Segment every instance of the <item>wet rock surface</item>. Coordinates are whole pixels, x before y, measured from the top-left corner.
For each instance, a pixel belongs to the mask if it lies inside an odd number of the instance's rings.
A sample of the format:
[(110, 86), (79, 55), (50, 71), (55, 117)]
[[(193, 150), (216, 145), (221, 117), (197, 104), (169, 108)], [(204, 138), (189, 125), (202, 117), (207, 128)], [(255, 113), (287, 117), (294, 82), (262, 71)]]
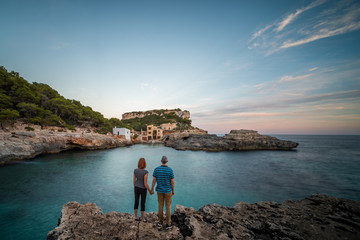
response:
[(178, 150), (198, 150), (218, 152), (219, 151), (229, 151), (264, 150), (291, 150), (297, 147), (298, 143), (293, 142), (289, 141), (280, 140), (274, 137), (261, 135), (256, 131), (252, 130), (231, 130), (231, 132), (223, 137), (219, 137), (214, 134), (185, 134), (174, 136), (169, 135), (164, 137), (163, 139), (166, 146), (174, 148)]
[(47, 240), (66, 239), (360, 239), (360, 202), (337, 198), (321, 194), (316, 194), (299, 201), (286, 201), (281, 204), (273, 202), (260, 202), (253, 204), (242, 202), (237, 203), (234, 207), (228, 207), (215, 204), (203, 206), (197, 211), (192, 208), (176, 205), (172, 218), (175, 228), (168, 230), (156, 227), (157, 219), (156, 213), (147, 213), (148, 223), (136, 222), (132, 214), (112, 212), (105, 214), (94, 204), (81, 204), (74, 202), (69, 203), (63, 207), (59, 226), (52, 231), (48, 233)]

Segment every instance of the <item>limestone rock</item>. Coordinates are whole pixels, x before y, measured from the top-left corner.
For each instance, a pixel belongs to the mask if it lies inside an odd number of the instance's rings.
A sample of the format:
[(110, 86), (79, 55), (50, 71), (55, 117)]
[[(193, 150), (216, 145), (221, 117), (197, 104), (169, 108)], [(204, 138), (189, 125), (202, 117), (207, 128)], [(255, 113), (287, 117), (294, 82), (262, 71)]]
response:
[(0, 165), (4, 164), (10, 161), (16, 160), (29, 159), (41, 154), (52, 153), (56, 153), (74, 148), (94, 150), (97, 149), (102, 149), (113, 148), (123, 146), (131, 145), (131, 142), (118, 138), (95, 133), (63, 132), (56, 132), (45, 130), (28, 131), (14, 130), (11, 132), (0, 131)]
[(267, 136), (261, 135), (256, 131), (250, 130), (231, 130), (231, 132), (223, 137), (219, 137), (214, 134), (186, 134), (175, 136), (168, 136), (164, 138), (164, 142), (166, 146), (172, 147), (178, 150), (196, 150), (211, 151), (215, 152), (220, 151), (231, 151), (254, 150), (290, 150), (297, 147), (298, 143), (293, 142), (289, 141), (280, 140), (274, 137)]
[(63, 208), (59, 226), (52, 231), (48, 233), (47, 240), (75, 239), (188, 239), (279, 239), (335, 239), (360, 239), (360, 202), (328, 196), (321, 194), (316, 194), (299, 201), (286, 201), (281, 204), (273, 202), (260, 202), (253, 204), (240, 202), (231, 207), (214, 204), (202, 206), (198, 211), (176, 204), (172, 217), (172, 221), (175, 225), (173, 229), (168, 231), (156, 228), (157, 218), (155, 213), (147, 214), (149, 223), (135, 222), (132, 214), (111, 212), (105, 215), (95, 204), (81, 204), (74, 202), (66, 204)]
[(201, 207), (198, 211), (185, 208), (175, 208), (173, 219), (176, 225), (180, 226), (181, 233), (187, 239), (359, 239), (360, 235), (360, 203), (355, 201), (345, 199), (341, 199), (320, 194), (317, 194), (300, 201), (287, 201), (281, 204), (270, 202), (262, 202), (251, 204), (240, 202), (233, 207), (227, 207), (214, 204)]
[(156, 226), (157, 222), (157, 217), (155, 213), (149, 213), (147, 217), (149, 222), (148, 223), (140, 222), (136, 222), (133, 215), (128, 213), (120, 213), (112, 212), (105, 214), (94, 204), (88, 203), (83, 205), (76, 202), (70, 202), (63, 207), (59, 224), (54, 230), (48, 233), (47, 240), (74, 239), (95, 239), (99, 240), (118, 239), (181, 239), (183, 238), (180, 232), (179, 228), (175, 227), (170, 230), (160, 229)]
[(169, 114), (171, 113), (176, 115), (184, 119), (190, 119), (190, 112), (186, 110), (183, 111), (179, 109), (160, 109), (156, 110), (143, 111), (133, 112), (129, 112), (122, 114), (122, 120), (126, 120), (136, 118), (142, 118), (151, 115), (157, 115), (161, 116), (164, 114)]

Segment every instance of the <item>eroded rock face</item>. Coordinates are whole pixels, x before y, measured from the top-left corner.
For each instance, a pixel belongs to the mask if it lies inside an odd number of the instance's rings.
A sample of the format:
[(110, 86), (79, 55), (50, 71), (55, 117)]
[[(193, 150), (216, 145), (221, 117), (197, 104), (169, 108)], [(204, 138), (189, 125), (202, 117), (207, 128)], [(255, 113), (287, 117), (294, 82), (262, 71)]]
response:
[(135, 222), (133, 215), (126, 213), (119, 213), (113, 212), (105, 214), (94, 204), (81, 204), (74, 202), (69, 203), (63, 207), (59, 226), (48, 234), (47, 240), (74, 239), (299, 239), (360, 239), (360, 202), (332, 197), (321, 194), (316, 194), (299, 201), (286, 201), (281, 204), (273, 202), (260, 202), (253, 204), (242, 202), (237, 203), (234, 207), (227, 207), (215, 204), (203, 206), (197, 211), (192, 208), (176, 205), (172, 218), (175, 227), (168, 231), (156, 228), (157, 218), (155, 212), (147, 215), (149, 223)]
[(293, 142), (289, 141), (280, 140), (274, 137), (267, 136), (261, 135), (256, 131), (250, 130), (230, 130), (232, 131), (224, 137), (219, 137), (214, 134), (186, 134), (180, 135), (176, 137), (170, 137), (164, 138), (164, 142), (166, 146), (172, 147), (178, 150), (189, 150), (218, 151), (231, 151), (254, 150), (290, 150), (297, 147), (298, 143)]
[(183, 235), (188, 239), (300, 239), (360, 239), (360, 203), (345, 199), (341, 199), (320, 194), (317, 194), (300, 201), (287, 201), (280, 204), (273, 202), (260, 202), (253, 204), (242, 202), (237, 203), (234, 207), (226, 207), (214, 204), (201, 207), (198, 211), (183, 207), (175, 207), (174, 221), (180, 228)]
[(41, 154), (52, 153), (56, 153), (74, 148), (87, 149), (91, 150), (113, 148), (123, 146), (131, 145), (131, 142), (115, 137), (92, 133), (72, 133), (64, 132), (38, 131), (31, 132), (25, 131), (16, 131), (8, 132), (0, 131), (0, 165), (1, 165), (9, 161), (16, 160), (29, 159)]

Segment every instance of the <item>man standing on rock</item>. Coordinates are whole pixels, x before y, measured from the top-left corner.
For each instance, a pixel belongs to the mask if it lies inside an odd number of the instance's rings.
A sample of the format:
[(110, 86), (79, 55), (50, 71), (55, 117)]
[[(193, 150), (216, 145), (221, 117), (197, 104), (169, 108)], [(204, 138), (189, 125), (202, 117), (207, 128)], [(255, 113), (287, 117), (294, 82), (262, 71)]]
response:
[(158, 213), (159, 221), (158, 226), (162, 228), (163, 222), (163, 213), (164, 203), (165, 201), (166, 215), (166, 228), (167, 230), (172, 228), (171, 219), (171, 207), (172, 197), (174, 194), (174, 186), (175, 184), (174, 179), (174, 175), (173, 170), (169, 167), (167, 165), (168, 160), (166, 156), (163, 156), (161, 160), (162, 165), (156, 168), (153, 173), (153, 178), (151, 190), (151, 193), (153, 193), (155, 184), (157, 184), (156, 188), (158, 199)]

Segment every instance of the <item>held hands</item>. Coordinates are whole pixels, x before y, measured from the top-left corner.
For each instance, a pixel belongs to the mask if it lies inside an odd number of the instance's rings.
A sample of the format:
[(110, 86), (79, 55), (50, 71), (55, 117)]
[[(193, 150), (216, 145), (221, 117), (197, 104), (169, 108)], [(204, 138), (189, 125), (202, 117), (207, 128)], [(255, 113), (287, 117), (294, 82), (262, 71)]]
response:
[(152, 190), (154, 189), (150, 190), (150, 195), (153, 195), (154, 194), (154, 190)]

